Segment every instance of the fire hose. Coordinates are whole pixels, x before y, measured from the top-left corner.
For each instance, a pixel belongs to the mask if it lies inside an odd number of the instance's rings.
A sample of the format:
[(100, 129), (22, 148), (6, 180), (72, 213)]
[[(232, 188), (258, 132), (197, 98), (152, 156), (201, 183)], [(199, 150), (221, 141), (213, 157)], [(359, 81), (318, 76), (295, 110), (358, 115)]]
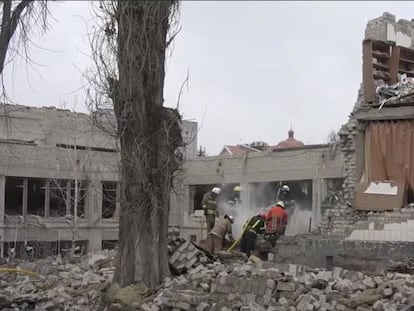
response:
[(243, 227), (243, 230), (238, 239), (233, 242), (227, 250), (227, 251), (231, 251), (239, 242), (243, 236), (248, 227), (248, 225), (250, 218), (249, 218)]
[(13, 268), (0, 268), (0, 274), (1, 272), (12, 273), (20, 273), (29, 275), (34, 276), (39, 276), (39, 274), (38, 273), (26, 270)]

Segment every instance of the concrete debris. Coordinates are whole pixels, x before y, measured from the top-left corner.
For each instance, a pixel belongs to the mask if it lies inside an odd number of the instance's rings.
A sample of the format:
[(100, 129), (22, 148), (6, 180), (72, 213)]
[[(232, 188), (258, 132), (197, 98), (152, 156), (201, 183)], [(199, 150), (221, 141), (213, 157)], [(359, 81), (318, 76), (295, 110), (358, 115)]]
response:
[(206, 255), (206, 253), (197, 248), (193, 243), (177, 237), (178, 238), (172, 239), (168, 242), (169, 256), (169, 263), (173, 274), (177, 275), (185, 273), (190, 269), (200, 263), (207, 263), (212, 258)]
[[(170, 264), (177, 271), (184, 267), (179, 275), (167, 277), (157, 290), (149, 290), (142, 284), (135, 284), (122, 288), (111, 282), (113, 277), (114, 269), (113, 253), (107, 254), (96, 254), (82, 258), (74, 264), (60, 258), (49, 258), (40, 261), (20, 263), (13, 268), (39, 272), (36, 274), (0, 273), (0, 310), (121, 310), (170, 311), (187, 310), (203, 311), (212, 310), (253, 310), (315, 311), (354, 310), (364, 311), (369, 310), (380, 311), (403, 310), (413, 303), (414, 291), (414, 275), (400, 272), (383, 272), (376, 274), (351, 271), (338, 267), (330, 271), (295, 265), (280, 264), (271, 262), (248, 260), (236, 254), (221, 254), (213, 260), (189, 242), (177, 239), (170, 245)], [(233, 262), (229, 263), (229, 258), (233, 258)]]
[(95, 267), (100, 261), (105, 260), (113, 262), (114, 253), (106, 252), (101, 254), (97, 254), (91, 257), (80, 258), (74, 262), (68, 259), (56, 258), (49, 257), (45, 259), (33, 262), (16, 262), (11, 265), (1, 267), (2, 273), (0, 273), (0, 310), (12, 310), (103, 310), (102, 299), (102, 290), (108, 287), (113, 277), (114, 271), (113, 263), (110, 267), (100, 268)]
[(379, 82), (379, 86), (377, 86), (376, 91), (377, 95), (379, 96), (380, 102), (382, 105), (388, 102), (397, 100), (413, 95), (414, 91), (414, 78), (409, 77), (405, 74), (399, 75), (399, 82), (393, 85), (388, 85), (382, 81)]

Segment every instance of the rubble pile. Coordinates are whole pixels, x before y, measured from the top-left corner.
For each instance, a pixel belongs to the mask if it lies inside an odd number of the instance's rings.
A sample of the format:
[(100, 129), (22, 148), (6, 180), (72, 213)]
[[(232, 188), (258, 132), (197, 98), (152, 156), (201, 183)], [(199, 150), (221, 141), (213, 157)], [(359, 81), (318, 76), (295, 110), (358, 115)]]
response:
[(159, 288), (150, 290), (142, 284), (135, 284), (122, 288), (116, 288), (111, 282), (114, 272), (113, 253), (94, 254), (84, 258), (65, 260), (59, 257), (33, 262), (22, 262), (14, 266), (0, 267), (0, 310), (122, 310), (169, 311), (189, 310), (200, 311), (215, 310), (222, 311), (239, 310), (246, 311), (275, 310), (288, 311), (369, 310), (380, 311), (403, 310), (413, 304), (414, 290), (414, 260), (390, 264), (389, 270), (376, 274), (350, 271), (336, 266), (331, 272), (325, 269), (316, 269), (294, 264), (282, 264), (271, 262), (263, 262), (253, 255), (248, 260), (243, 254), (222, 252), (211, 255), (202, 251), (192, 243), (177, 237), (169, 241), (170, 264), (180, 275), (167, 277)]
[(381, 311), (404, 310), (412, 303), (411, 298), (414, 293), (414, 277), (410, 274), (387, 272), (377, 275), (370, 275), (359, 272), (350, 271), (337, 267), (331, 271), (312, 269), (297, 265), (262, 263), (247, 263), (239, 262), (232, 265), (226, 265), (216, 262), (205, 265), (199, 265), (192, 269), (186, 274), (174, 279), (168, 278), (164, 281), (163, 288), (153, 301), (142, 305), (142, 310), (218, 310), (222, 311), (231, 310), (257, 311), (262, 310), (310, 311), (315, 310), (357, 310), (361, 311), (370, 310)]
[(168, 246), (169, 250), (169, 260), (170, 268), (174, 274), (182, 274), (192, 267), (197, 263), (207, 263), (209, 259), (206, 255), (206, 253), (200, 250), (192, 243), (183, 239), (177, 237), (177, 238), (169, 240)]
[(46, 259), (34, 262), (24, 262), (15, 264), (15, 266), (0, 267), (0, 310), (102, 310), (101, 301), (102, 294), (101, 290), (109, 285), (113, 277), (114, 272), (113, 263), (113, 255), (107, 253), (105, 254), (99, 254), (75, 260), (64, 260), (60, 257), (54, 258), (50, 257)]
[(404, 101), (405, 100), (412, 100), (414, 95), (414, 78), (409, 77), (405, 74), (401, 74), (403, 75), (399, 75), (399, 82), (393, 85), (387, 85), (383, 80), (379, 81), (376, 90), (377, 96), (378, 94), (380, 104), (383, 105), (388, 102), (400, 100)]

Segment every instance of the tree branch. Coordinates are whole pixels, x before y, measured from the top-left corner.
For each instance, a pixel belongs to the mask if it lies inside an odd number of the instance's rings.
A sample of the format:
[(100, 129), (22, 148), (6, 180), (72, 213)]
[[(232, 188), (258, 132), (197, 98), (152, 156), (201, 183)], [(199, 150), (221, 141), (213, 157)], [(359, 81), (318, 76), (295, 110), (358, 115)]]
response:
[(22, 0), (17, 6), (13, 12), (11, 17), (10, 24), (10, 34), (9, 41), (17, 27), (19, 19), (20, 20), (22, 13), (25, 9), (27, 7), (32, 3), (35, 1), (33, 0)]

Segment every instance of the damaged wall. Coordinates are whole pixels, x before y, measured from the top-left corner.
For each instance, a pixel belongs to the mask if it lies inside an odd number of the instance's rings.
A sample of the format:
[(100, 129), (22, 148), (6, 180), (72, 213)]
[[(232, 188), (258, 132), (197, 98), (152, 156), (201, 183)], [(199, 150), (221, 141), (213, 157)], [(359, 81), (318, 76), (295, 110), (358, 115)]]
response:
[(369, 39), (394, 42), (397, 45), (410, 48), (414, 48), (414, 20), (410, 21), (403, 19), (396, 20), (396, 16), (385, 11), (382, 16), (372, 20), (368, 22), (367, 27), (365, 31), (365, 38)]
[[(272, 183), (272, 189), (276, 193), (278, 181), (282, 181), (285, 183), (307, 181), (311, 186), (309, 196), (313, 198), (310, 210), (312, 210), (312, 227), (319, 222), (320, 208), (321, 203), (327, 195), (328, 181), (344, 178), (344, 171), (342, 154), (332, 145), (315, 145), (292, 149), (283, 149), (273, 152), (252, 153), (244, 155), (205, 157), (191, 159), (185, 163), (181, 182), (177, 186), (177, 190), (173, 197), (173, 204), (171, 208), (171, 220), (173, 224), (181, 227), (183, 237), (188, 238), (192, 235), (196, 235), (198, 240), (206, 236), (205, 227), (202, 222), (204, 218), (194, 214), (193, 207), (194, 203), (191, 198), (191, 190), (195, 185), (205, 186), (239, 184), (243, 187), (242, 196), (243, 207), (253, 208), (257, 185)], [(242, 212), (239, 217), (242, 224), (251, 214)]]
[[(363, 175), (366, 165), (372, 165), (365, 163), (365, 145), (367, 141), (365, 137), (365, 130), (370, 123), (378, 120), (399, 122), (402, 120), (413, 120), (413, 114), (407, 113), (413, 107), (384, 106), (374, 106), (371, 102), (369, 106), (364, 97), (364, 86), (362, 82), (357, 99), (348, 121), (340, 130), (340, 143), (345, 162), (345, 180), (343, 186), (343, 190), (344, 196), (337, 202), (325, 205), (323, 209), (322, 222), (319, 229), (325, 234), (332, 235), (349, 235), (353, 230), (354, 224), (359, 221), (366, 221), (368, 216), (368, 212), (358, 211), (353, 209), (355, 190), (355, 184), (360, 181), (363, 176), (367, 179), (377, 175), (367, 174)], [(385, 12), (382, 16), (368, 22), (365, 34), (365, 39), (379, 40), (383, 41), (392, 42), (397, 46), (401, 46), (410, 48), (414, 48), (414, 22), (405, 20), (396, 20), (395, 16)], [(412, 167), (400, 168), (410, 171)], [(393, 177), (388, 174), (386, 174), (388, 179)]]
[[(115, 140), (93, 124), (91, 115), (76, 113), (52, 107), (39, 108), (14, 105), (6, 105), (0, 117), (0, 240), (11, 245), (20, 241), (38, 241), (32, 245), (41, 245), (37, 242), (70, 241), (75, 236), (75, 240), (88, 241), (88, 251), (101, 249), (103, 241), (118, 241), (118, 224), (120, 191), (119, 182), (119, 156)], [(195, 156), (197, 123), (183, 121), (183, 138), (187, 144), (185, 152), (187, 158)], [(79, 197), (76, 229), (74, 225), (74, 184), (76, 179), (79, 184)]]

